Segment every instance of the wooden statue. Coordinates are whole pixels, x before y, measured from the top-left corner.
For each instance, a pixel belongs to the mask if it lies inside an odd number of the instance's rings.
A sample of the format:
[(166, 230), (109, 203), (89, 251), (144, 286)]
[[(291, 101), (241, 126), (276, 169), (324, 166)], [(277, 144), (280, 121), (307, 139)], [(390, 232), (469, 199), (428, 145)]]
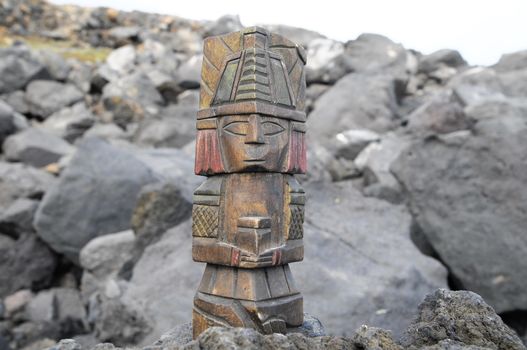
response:
[(193, 334), (194, 338), (211, 326), (250, 327), (264, 333), (285, 332), (287, 327), (301, 326), (303, 320), (303, 298), (295, 286), (288, 264), (303, 260), (303, 227), (305, 196), (303, 190), (293, 175), (306, 172), (305, 122), (307, 117), (304, 112), (305, 90), (304, 68), (306, 61), (305, 50), (283, 37), (258, 27), (254, 27), (237, 32), (205, 39), (197, 130), (195, 173), (209, 177), (194, 193), (193, 215), (193, 260), (207, 264), (201, 283), (194, 299), (193, 320)]

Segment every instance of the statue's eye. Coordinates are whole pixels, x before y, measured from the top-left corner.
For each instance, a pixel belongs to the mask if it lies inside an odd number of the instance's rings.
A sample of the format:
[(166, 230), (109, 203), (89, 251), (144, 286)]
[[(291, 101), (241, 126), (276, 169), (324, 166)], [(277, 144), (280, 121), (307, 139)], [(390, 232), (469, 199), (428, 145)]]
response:
[(263, 123), (262, 122), (262, 126), (264, 135), (268, 136), (272, 136), (277, 135), (281, 133), (286, 129), (277, 123), (268, 121)]
[(224, 131), (225, 131), (230, 134), (235, 135), (243, 136), (247, 135), (248, 131), (248, 123), (244, 121), (236, 121), (228, 124), (223, 127)]

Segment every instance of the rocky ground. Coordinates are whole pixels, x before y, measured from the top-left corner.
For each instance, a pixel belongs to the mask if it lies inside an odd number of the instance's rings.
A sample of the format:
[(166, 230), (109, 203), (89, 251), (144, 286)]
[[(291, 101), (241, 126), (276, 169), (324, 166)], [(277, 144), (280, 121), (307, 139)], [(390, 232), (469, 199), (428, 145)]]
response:
[[(308, 339), (298, 335), (264, 337), (247, 330), (211, 330), (194, 342), (185, 345), (173, 335), (164, 336), (153, 348), (220, 349), (224, 348), (443, 349), (519, 349), (527, 337), (527, 187), (527, 51), (506, 54), (492, 67), (471, 67), (457, 51), (444, 49), (425, 56), (381, 36), (369, 33), (342, 44), (307, 30), (280, 26), (268, 27), (305, 46), (308, 53), (307, 80), (308, 86), (309, 174), (300, 177), (308, 195), (305, 229), (306, 260), (291, 267), (305, 298), (305, 310), (319, 318), (330, 337)], [(39, 349), (51, 346), (63, 338), (74, 338), (56, 345), (56, 349), (88, 349), (100, 342), (113, 342), (117, 347), (150, 345), (175, 326), (189, 322), (192, 299), (204, 266), (191, 262), (190, 212), (192, 190), (203, 180), (193, 174), (193, 146), (203, 37), (241, 29), (239, 19), (228, 15), (214, 22), (198, 22), (169, 16), (51, 5), (39, 0), (0, 0), (0, 331), (0, 349)], [(447, 292), (448, 288), (475, 292)], [(99, 345), (98, 350), (113, 348), (109, 345)]]

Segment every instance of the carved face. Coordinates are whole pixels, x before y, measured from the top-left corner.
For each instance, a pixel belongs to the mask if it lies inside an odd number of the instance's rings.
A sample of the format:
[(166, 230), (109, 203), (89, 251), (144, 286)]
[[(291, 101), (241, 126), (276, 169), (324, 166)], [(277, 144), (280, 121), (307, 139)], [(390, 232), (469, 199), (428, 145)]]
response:
[(224, 116), (219, 119), (218, 131), (220, 146), (223, 153), (223, 162), (228, 172), (249, 171), (280, 171), (284, 169), (288, 147), (290, 122), (289, 121), (274, 117), (257, 114), (252, 114), (248, 115), (242, 115)]

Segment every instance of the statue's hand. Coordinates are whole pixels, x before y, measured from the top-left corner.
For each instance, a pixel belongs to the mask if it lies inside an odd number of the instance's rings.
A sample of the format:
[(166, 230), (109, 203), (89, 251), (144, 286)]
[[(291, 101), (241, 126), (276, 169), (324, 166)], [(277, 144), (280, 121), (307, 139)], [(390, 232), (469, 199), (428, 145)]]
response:
[(280, 263), (281, 249), (278, 247), (267, 250), (261, 254), (257, 255), (256, 254), (244, 251), (241, 251), (240, 262), (239, 266), (245, 268), (257, 268), (273, 266), (281, 264)]

